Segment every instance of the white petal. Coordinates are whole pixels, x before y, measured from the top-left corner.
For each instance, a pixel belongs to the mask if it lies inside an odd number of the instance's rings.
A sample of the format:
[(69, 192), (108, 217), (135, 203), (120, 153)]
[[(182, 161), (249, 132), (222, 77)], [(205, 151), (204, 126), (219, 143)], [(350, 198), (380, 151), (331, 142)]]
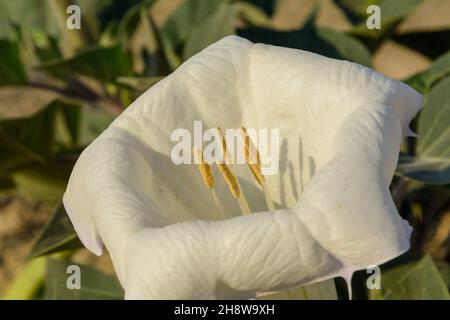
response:
[[(126, 291), (127, 298), (195, 298), (250, 297), (257, 291), (269, 291), (350, 273), (355, 270), (392, 259), (409, 248), (410, 227), (398, 215), (388, 189), (396, 165), (401, 137), (409, 134), (408, 124), (421, 105), (421, 96), (409, 87), (356, 64), (326, 58), (307, 52), (252, 43), (237, 37), (227, 37), (194, 56), (174, 73), (143, 94), (95, 141), (85, 150), (74, 168), (64, 199), (65, 206), (83, 243), (94, 253), (101, 254), (102, 241), (110, 252), (118, 275)], [(249, 128), (278, 128), (283, 139), (280, 174), (267, 178), (278, 206), (292, 208), (272, 213), (265, 212), (213, 222), (218, 216), (195, 167), (186, 165), (176, 166), (169, 160), (173, 144), (169, 138), (174, 128), (192, 129), (194, 120), (202, 120), (206, 127), (236, 128), (243, 125)], [(249, 173), (239, 169), (244, 190), (253, 209), (260, 212), (265, 207), (262, 194)], [(238, 206), (227, 191), (225, 183), (219, 179), (218, 193), (229, 217), (239, 215)]]

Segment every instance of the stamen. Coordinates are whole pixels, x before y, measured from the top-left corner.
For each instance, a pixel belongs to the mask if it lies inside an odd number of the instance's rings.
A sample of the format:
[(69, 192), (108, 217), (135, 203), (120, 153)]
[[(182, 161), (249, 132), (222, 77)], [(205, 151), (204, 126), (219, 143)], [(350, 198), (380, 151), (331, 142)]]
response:
[(223, 176), (230, 190), (230, 191), (237, 200), (241, 195), (241, 191), (236, 178), (233, 174), (230, 169), (225, 163), (218, 161), (217, 162), (217, 163), (219, 170)]
[(205, 184), (210, 191), (215, 205), (219, 212), (222, 218), (225, 218), (224, 213), (219, 201), (216, 193), (214, 189), (215, 183), (214, 176), (212, 172), (211, 166), (204, 161), (202, 151), (197, 148), (193, 148), (193, 153), (197, 160), (198, 164), (198, 169), (200, 173)]
[(219, 127), (216, 128), (219, 137), (222, 150), (222, 158), (224, 163), (232, 163), (232, 161), (231, 156), (227, 149), (226, 139), (221, 128)]
[(216, 161), (220, 172), (221, 172), (233, 196), (238, 200), (241, 211), (243, 215), (251, 214), (251, 210), (241, 188), (238, 177), (234, 173), (230, 167), (228, 167), (226, 163), (232, 163), (232, 155), (228, 151), (225, 137), (220, 127), (217, 127), (217, 132), (219, 136), (222, 149), (222, 153), (223, 159)]
[(213, 174), (210, 166), (204, 160), (203, 156), (202, 151), (197, 148), (193, 147), (193, 153), (197, 160), (198, 164), (198, 169), (202, 177), (205, 184), (209, 189), (213, 189), (214, 187), (215, 182)]
[(228, 186), (231, 193), (238, 201), (242, 214), (245, 215), (251, 214), (251, 211), (247, 201), (242, 192), (239, 184), (238, 179), (231, 171), (229, 167), (224, 163), (218, 160), (217, 163), (219, 170), (223, 176)]
[[(245, 149), (244, 148), (245, 155), (245, 159), (247, 163), (260, 165), (261, 164), (260, 160), (260, 156), (259, 152), (256, 147), (252, 142), (249, 135), (248, 134), (246, 128), (243, 126), (239, 128), (244, 141), (244, 145)], [(253, 161), (253, 159), (250, 159), (250, 154), (254, 155), (256, 152), (256, 161)]]
[[(260, 155), (258, 150), (251, 140), (247, 132), (246, 128), (242, 126), (240, 129), (240, 131), (244, 141), (244, 150), (245, 160), (249, 167), (258, 184), (262, 187), (268, 209), (272, 212), (275, 212), (275, 207), (272, 198), (270, 190), (264, 176), (261, 171), (261, 166)], [(254, 159), (254, 155), (256, 155), (256, 159)]]

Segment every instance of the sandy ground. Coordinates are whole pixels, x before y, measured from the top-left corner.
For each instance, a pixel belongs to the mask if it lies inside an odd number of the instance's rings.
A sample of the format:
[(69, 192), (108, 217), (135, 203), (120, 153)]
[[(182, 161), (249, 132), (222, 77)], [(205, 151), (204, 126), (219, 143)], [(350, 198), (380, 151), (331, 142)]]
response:
[[(24, 199), (20, 197), (8, 197), (0, 200), (0, 297), (4, 294), (14, 277), (21, 269), (24, 263), (24, 258), (30, 251), (34, 243), (38, 238), (47, 222), (51, 216), (54, 209), (52, 205), (46, 204), (37, 204)], [(79, 249), (72, 257), (72, 261), (76, 263), (94, 266), (106, 273), (113, 273), (114, 271), (108, 254), (106, 253), (101, 257), (96, 257), (84, 249)]]
[(34, 204), (17, 197), (9, 197), (0, 200), (0, 296), (5, 293), (6, 288), (18, 270), (20, 270), (23, 263), (23, 259), (29, 252), (33, 243), (35, 238), (39, 235), (51, 214), (52, 210), (50, 206)]

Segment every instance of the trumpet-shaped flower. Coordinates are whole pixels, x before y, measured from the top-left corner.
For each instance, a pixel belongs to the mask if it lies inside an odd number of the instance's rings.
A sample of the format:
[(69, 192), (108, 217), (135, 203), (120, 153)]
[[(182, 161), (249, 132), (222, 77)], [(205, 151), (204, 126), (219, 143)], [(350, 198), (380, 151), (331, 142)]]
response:
[[(411, 228), (398, 214), (388, 188), (394, 173), (402, 138), (411, 134), (408, 125), (421, 106), (422, 96), (405, 84), (388, 78), (370, 69), (350, 62), (331, 59), (305, 51), (252, 43), (235, 35), (221, 40), (189, 59), (173, 73), (144, 93), (111, 124), (81, 155), (74, 168), (63, 199), (66, 210), (83, 244), (94, 254), (101, 255), (104, 246), (109, 251), (118, 277), (125, 290), (125, 297), (132, 299), (192, 299), (243, 298), (341, 276), (348, 279), (354, 271), (383, 263), (408, 250)], [(265, 176), (263, 189), (253, 175), (259, 174), (245, 166), (234, 166), (234, 174), (225, 166), (200, 167), (204, 180), (196, 165), (177, 165), (170, 159), (174, 143), (171, 139), (172, 132), (179, 128), (191, 129), (198, 119), (208, 128), (233, 128), (278, 129), (280, 133), (279, 173)], [(235, 182), (238, 194), (228, 192)], [(247, 207), (252, 213), (243, 216)], [(207, 189), (215, 190), (212, 198)]]

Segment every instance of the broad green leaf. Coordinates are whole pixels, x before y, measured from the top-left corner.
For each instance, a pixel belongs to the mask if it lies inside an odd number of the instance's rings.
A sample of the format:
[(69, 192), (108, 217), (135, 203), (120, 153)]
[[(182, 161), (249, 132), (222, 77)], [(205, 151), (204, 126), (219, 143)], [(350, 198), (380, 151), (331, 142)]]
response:
[(22, 270), (16, 275), (12, 283), (8, 288), (5, 295), (0, 298), (7, 300), (23, 300), (32, 299), (36, 298), (38, 292), (42, 285), (44, 281), (46, 265), (46, 258), (39, 258), (33, 260), (29, 262), (24, 265)]
[[(6, 178), (12, 181), (21, 195), (42, 201), (57, 201), (61, 197), (73, 166), (80, 148), (92, 140), (94, 135), (98, 135), (98, 131), (88, 127), (97, 119), (93, 118), (82, 124), (83, 113), (78, 105), (55, 100), (34, 114), (25, 118), (11, 119), (0, 121), (0, 156), (2, 160), (0, 164), (0, 178)], [(102, 124), (102, 130), (107, 125)]]
[(248, 3), (247, 2), (258, 8), (264, 12), (269, 16), (272, 16), (277, 8), (278, 4), (279, 4), (280, 0), (246, 0), (242, 2), (244, 3)]
[(2, 163), (0, 167), (2, 169), (10, 168), (12, 163), (19, 158), (24, 158), (36, 161), (40, 163), (44, 163), (50, 158), (52, 145), (54, 138), (54, 123), (55, 117), (58, 107), (58, 102), (54, 102), (30, 117), (21, 119), (13, 119), (0, 121), (0, 153), (2, 156)]
[(106, 274), (94, 268), (87, 266), (79, 265), (80, 271), (81, 289), (67, 289), (67, 282), (68, 276), (67, 271), (67, 267), (73, 263), (65, 261), (53, 259), (48, 259), (47, 266), (47, 273), (46, 277), (44, 298), (51, 300), (88, 300), (92, 299), (96, 300), (103, 299), (123, 299), (124, 294), (123, 290), (115, 277)]
[(404, 176), (427, 183), (436, 184), (445, 184), (450, 183), (450, 81), (450, 76), (448, 76), (436, 84), (431, 90), (428, 96), (425, 104), (420, 114), (418, 122), (418, 138), (415, 158), (401, 158), (398, 168), (398, 173)]
[(14, 26), (21, 25), (21, 26), (30, 30), (35, 29), (40, 30), (52, 35), (57, 36), (59, 32), (58, 23), (54, 18), (50, 18), (48, 14), (50, 11), (49, 3), (53, 1), (61, 1), (59, 0), (31, 1), (27, 0), (16, 0), (12, 1), (8, 0), (0, 0), (0, 38), (10, 38), (14, 37), (16, 30)]
[(79, 131), (80, 127), (81, 119), (82, 108), (78, 105), (66, 104), (62, 104), (60, 112), (60, 118), (58, 124), (61, 124), (57, 128), (57, 137), (64, 136), (68, 136), (68, 140), (71, 142), (65, 141), (66, 144), (70, 144), (77, 145), (80, 133)]
[(450, 266), (448, 262), (444, 260), (436, 260), (435, 262), (436, 266), (440, 273), (444, 282), (449, 290), (450, 290)]
[(88, 0), (74, 0), (75, 4), (79, 6), (82, 13), (81, 26), (81, 30), (86, 33), (88, 33), (87, 35), (90, 39), (93, 42), (98, 39), (101, 32), (101, 14), (107, 7), (113, 3), (113, 0), (94, 0), (96, 1)]
[(61, 164), (57, 163), (52, 163), (45, 165), (36, 164), (30, 165), (25, 168), (16, 170), (11, 174), (11, 178), (14, 182), (19, 194), (27, 198), (30, 198), (36, 201), (42, 201), (55, 203), (61, 198), (63, 194), (74, 163), (73, 161), (69, 161), (66, 163)]
[(77, 140), (77, 145), (81, 147), (85, 147), (95, 139), (102, 132), (107, 128), (114, 118), (113, 116), (98, 109), (85, 105), (87, 106), (83, 106), (80, 116), (78, 133)]
[(448, 288), (431, 257), (427, 255), (418, 262), (408, 263), (381, 273), (382, 275), (381, 281), (382, 293), (380, 298), (388, 300), (401, 300), (405, 299), (416, 300), (446, 300), (450, 299)]
[(404, 177), (430, 184), (444, 185), (450, 183), (450, 159), (429, 158), (401, 156), (397, 166), (397, 174)]
[(217, 9), (223, 0), (185, 0), (171, 17), (166, 21), (161, 30), (162, 35), (167, 39), (172, 47), (175, 48), (186, 40), (193, 27), (199, 23)]
[(97, 79), (99, 80), (113, 83), (118, 76), (131, 76), (132, 74), (131, 64), (127, 56), (126, 56), (119, 45), (111, 47), (97, 47), (91, 48), (77, 54), (73, 57), (69, 59), (52, 61), (40, 66), (41, 69), (51, 72), (70, 74), (74, 73)]
[(41, 63), (53, 60), (62, 58), (62, 53), (59, 47), (57, 38), (52, 37), (44, 37), (44, 39), (39, 39), (40, 35), (36, 32), (31, 36), (31, 40), (34, 46), (35, 53)]
[(62, 145), (62, 152), (66, 152), (66, 149), (80, 151), (79, 149), (85, 147), (90, 143), (102, 132), (106, 129), (113, 120), (113, 116), (97, 108), (87, 105), (76, 105), (65, 103), (60, 106), (57, 116), (58, 116), (56, 126), (56, 139), (58, 143)]
[(179, 52), (194, 26), (198, 24), (212, 13), (221, 4), (222, 0), (185, 0), (179, 7), (171, 17), (165, 22), (160, 31), (161, 41), (165, 55), (172, 69), (174, 69), (181, 63), (180, 52)]
[(309, 28), (292, 31), (279, 31), (261, 28), (243, 29), (238, 30), (238, 34), (254, 42), (259, 42), (310, 51), (333, 58), (350, 60), (362, 64), (370, 66), (371, 62), (370, 54), (363, 44), (356, 39), (348, 35), (325, 28), (317, 28), (311, 27)]
[(261, 27), (271, 27), (271, 20), (264, 10), (257, 6), (253, 4), (246, 2), (236, 2), (235, 5), (238, 17), (248, 24), (252, 26)]
[(5, 40), (0, 40), (0, 85), (18, 85), (23, 84), (27, 82), (27, 78), (20, 56), (19, 44), (13, 41)]
[(423, 157), (433, 157), (450, 159), (450, 77), (447, 77), (436, 85), (431, 91), (424, 106), (419, 119), (418, 130), (419, 140), (418, 138), (417, 153)]
[(166, 53), (164, 51), (164, 44), (159, 30), (152, 18), (150, 8), (155, 1), (149, 0), (140, 3), (127, 11), (118, 26), (119, 36), (127, 51), (131, 52), (133, 60), (133, 68), (136, 73), (148, 76), (157, 76), (169, 73), (171, 69)]
[(62, 204), (56, 209), (52, 217), (45, 227), (42, 233), (34, 245), (27, 257), (27, 259), (32, 259), (42, 255), (46, 255), (60, 251), (71, 250), (82, 247), (81, 243), (79, 240), (71, 222)]
[[(450, 30), (450, 15), (447, 13), (450, 12), (450, 1), (444, 0), (427, 0), (409, 16), (405, 19), (396, 31), (397, 34), (408, 34), (413, 36), (419, 33), (425, 34), (426, 33), (433, 33), (437, 34), (442, 31), (445, 32)], [(448, 37), (442, 39), (445, 41)]]
[(145, 11), (149, 9), (153, 4), (156, 0), (145, 0), (147, 1), (142, 1), (128, 9), (124, 14), (118, 25), (118, 29), (119, 37), (124, 45), (128, 40), (136, 31), (138, 27), (141, 22), (141, 11), (145, 10)]
[(339, 0), (335, 1), (341, 8), (355, 16), (361, 18), (365, 16), (366, 14), (367, 7), (374, 4), (379, 5), (380, 1), (381, 0)]
[[(376, 4), (380, 7), (381, 17), (381, 29), (368, 29), (366, 23), (366, 19), (365, 19), (351, 30), (352, 34), (364, 37), (373, 38), (378, 38), (391, 32), (392, 28), (395, 28), (397, 22), (414, 11), (422, 2), (422, 0), (405, 0), (399, 1), (385, 0), (380, 1), (369, 1)], [(368, 1), (361, 8), (365, 11), (369, 4)]]
[(413, 87), (420, 92), (424, 94), (428, 93), (432, 85), (439, 80), (450, 74), (450, 51), (436, 59), (430, 67), (426, 70), (414, 75), (404, 81), (408, 84)]
[(54, 154), (58, 149), (56, 144), (65, 134), (75, 143), (78, 133), (76, 128), (78, 120), (79, 107), (75, 104), (63, 102), (59, 100), (55, 100), (48, 105), (29, 117), (23, 118), (0, 120), (0, 155), (2, 159), (0, 163), (0, 176), (20, 168), (24, 168), (37, 163), (43, 165), (47, 164), (53, 158)]
[(81, 31), (68, 29), (66, 25), (66, 20), (68, 16), (66, 10), (71, 3), (69, 0), (43, 0), (39, 1), (19, 0), (9, 1), (11, 0), (0, 0), (0, 38), (16, 38), (17, 34), (17, 29), (23, 30), (27, 30), (31, 32), (39, 31), (55, 39), (58, 39), (59, 48), (67, 55), (72, 54), (76, 48), (80, 48), (86, 42), (83, 33), (88, 28), (84, 27)]
[(191, 29), (183, 49), (183, 59), (185, 60), (194, 55), (211, 44), (224, 37), (235, 33), (236, 7), (231, 4), (223, 2), (219, 4), (219, 6), (195, 25)]
[(318, 34), (320, 38), (324, 40), (335, 48), (342, 57), (350, 61), (356, 62), (363, 65), (370, 66), (372, 65), (371, 58), (370, 54), (366, 47), (358, 40), (344, 33), (339, 32), (331, 29), (325, 28), (318, 28)]

